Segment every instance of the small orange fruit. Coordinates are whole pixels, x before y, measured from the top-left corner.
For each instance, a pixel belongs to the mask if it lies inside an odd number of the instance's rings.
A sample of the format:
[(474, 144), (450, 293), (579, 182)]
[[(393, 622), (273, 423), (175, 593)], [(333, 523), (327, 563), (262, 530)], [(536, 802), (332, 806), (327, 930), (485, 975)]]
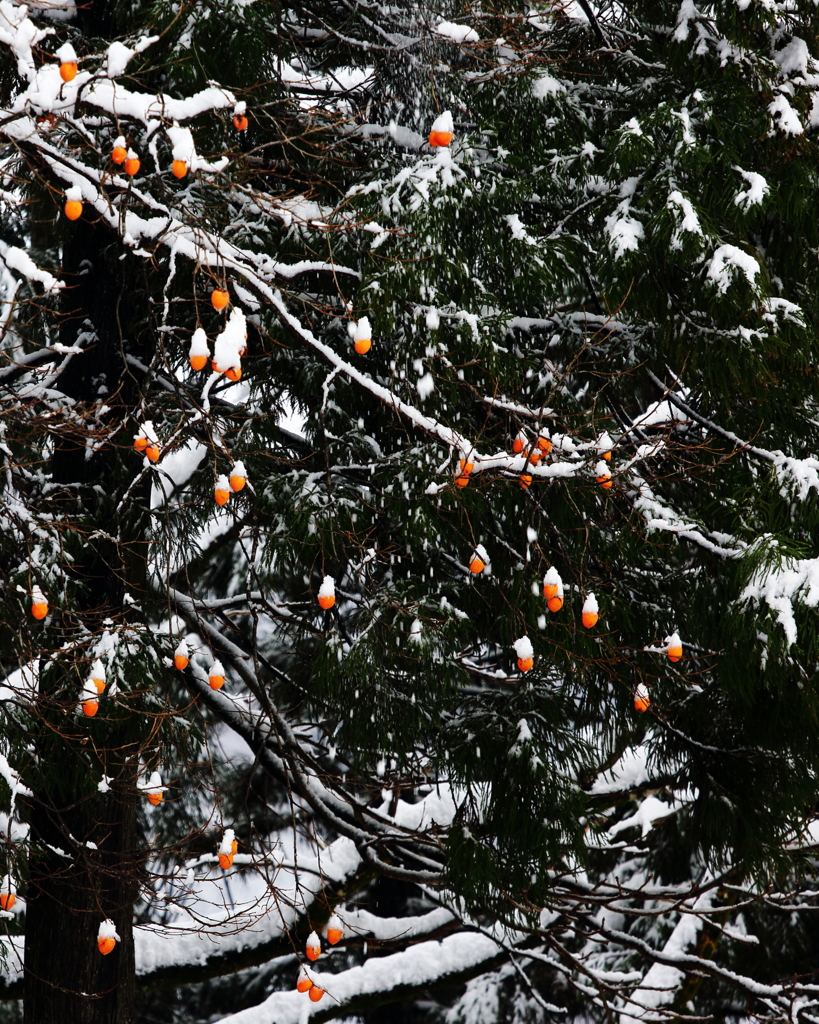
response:
[(180, 654), (176, 654), (174, 658), (174, 665), (177, 670), (182, 671), (187, 667), (189, 663), (189, 659), (185, 656)]
[(544, 583), (543, 590), (543, 594), (547, 599), (551, 599), (557, 595), (559, 589), (558, 584), (548, 583)]
[(543, 454), (548, 454), (551, 450), (551, 441), (547, 438), (540, 436), (537, 441), (537, 446)]
[(158, 446), (148, 444), (144, 451), (145, 456), (152, 462), (157, 462), (160, 457), (160, 450)]
[(564, 599), (557, 595), (555, 595), (548, 599), (547, 605), (549, 610), (554, 613), (559, 612), (562, 608), (564, 603)]
[(114, 146), (111, 153), (111, 159), (115, 164), (122, 165), (125, 161), (127, 157), (127, 150), (122, 146)]
[(444, 147), (449, 146), (453, 138), (453, 133), (449, 132), (431, 131), (429, 135), (429, 145), (434, 148), (437, 147)]
[(144, 452), (148, 445), (148, 439), (144, 436), (135, 437), (133, 444), (134, 449), (139, 452)]
[(541, 452), (536, 449), (528, 453), (528, 458), (531, 465), (537, 466), (541, 458)]
[(231, 855), (220, 853), (218, 857), (220, 867), (225, 871), (229, 870), (232, 866), (233, 862), (233, 854), (229, 854)]
[(597, 613), (584, 611), (582, 614), (582, 623), (585, 628), (590, 629), (594, 627), (599, 619), (599, 615)]
[(224, 686), (225, 678), (222, 674), (209, 675), (209, 684), (212, 690), (219, 690)]
[(78, 63), (71, 61), (66, 61), (61, 63), (59, 68), (61, 79), (67, 83), (72, 81), (76, 76), (78, 72)]
[(597, 475), (597, 483), (604, 489), (611, 489), (613, 485), (610, 475), (607, 473), (602, 473)]
[(16, 895), (13, 893), (0, 893), (0, 908), (5, 911), (11, 911), (16, 901)]
[(98, 938), (98, 946), (99, 952), (103, 955), (107, 955), (112, 952), (116, 945), (116, 940), (110, 937)]
[(137, 157), (130, 157), (125, 160), (124, 167), (126, 174), (132, 177), (136, 175), (140, 169), (141, 163), (140, 159)]
[(82, 214), (83, 205), (81, 201), (72, 199), (65, 202), (64, 212), (67, 219), (71, 221), (76, 221)]
[(647, 695), (644, 696), (640, 695), (636, 695), (634, 701), (634, 707), (637, 712), (644, 713), (650, 706), (650, 701)]
[(171, 167), (172, 173), (177, 179), (182, 179), (188, 174), (188, 167), (186, 161), (182, 160), (174, 160)]
[(233, 472), (229, 479), (230, 486), (233, 491), (237, 493), (241, 491), (246, 486), (246, 476)]
[(518, 669), (522, 672), (528, 672), (533, 668), (534, 660), (533, 658), (518, 658), (517, 661)]
[(37, 620), (41, 620), (45, 618), (48, 613), (48, 603), (44, 600), (42, 601), (37, 601), (32, 603), (31, 608), (31, 615)]
[(359, 339), (354, 342), (354, 348), (357, 354), (362, 355), (367, 353), (371, 349), (372, 339)]
[(226, 489), (216, 488), (214, 491), (214, 499), (217, 505), (224, 506), (228, 501), (230, 497), (230, 491)]
[(242, 114), (236, 114), (233, 118), (233, 122), (234, 128), (238, 131), (243, 131), (247, 130), (249, 122), (247, 117)]
[(323, 596), (319, 596), (318, 601), (320, 607), (324, 610), (328, 610), (335, 605), (335, 595), (325, 595)]
[(309, 991), (309, 997), (311, 1001), (316, 1002), (320, 1001), (324, 994), (324, 990), (313, 984)]
[(189, 361), (193, 370), (198, 371), (204, 368), (208, 361), (208, 357), (205, 355), (195, 355), (190, 357)]
[(602, 458), (607, 461), (611, 461), (612, 456), (612, 452), (611, 451), (607, 451), (607, 452), (602, 453)]
[(527, 489), (531, 486), (533, 478), (531, 474), (521, 474), (519, 478), (520, 484), (523, 489)]
[(308, 991), (312, 988), (313, 983), (304, 970), (303, 968), (299, 974), (296, 987), (298, 992), (303, 993)]
[(151, 793), (147, 794), (147, 798), (153, 806), (158, 806), (162, 802), (164, 794), (161, 792), (156, 793)]
[(214, 309), (219, 311), (225, 308), (229, 301), (229, 293), (226, 289), (214, 288), (211, 293), (211, 303)]
[(326, 934), (328, 942), (332, 945), (337, 944), (343, 936), (343, 932), (340, 920), (334, 913), (328, 922)]
[(485, 567), (484, 561), (476, 555), (472, 559), (469, 566), (470, 572), (477, 575), (483, 571)]
[(94, 700), (87, 700), (82, 702), (83, 714), (88, 717), (93, 717), (96, 715), (99, 708), (99, 702)]
[(238, 382), (242, 376), (242, 372), (241, 367), (232, 367), (227, 370), (225, 374), (227, 378), (234, 382)]
[(321, 953), (321, 949), (320, 944), (316, 938), (316, 942), (312, 944), (308, 940), (308, 944), (306, 946), (306, 954), (309, 960), (316, 961), (319, 957)]
[(524, 446), (524, 438), (519, 435), (513, 440), (512, 445), (512, 452), (515, 454), (521, 454), (523, 450)]

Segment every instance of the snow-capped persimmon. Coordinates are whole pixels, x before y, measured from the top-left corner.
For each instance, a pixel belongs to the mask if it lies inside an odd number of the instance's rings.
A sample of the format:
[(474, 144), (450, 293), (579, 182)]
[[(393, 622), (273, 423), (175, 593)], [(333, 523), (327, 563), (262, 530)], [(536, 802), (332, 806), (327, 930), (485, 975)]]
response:
[(60, 76), (64, 83), (68, 83), (74, 80), (78, 72), (78, 65), (76, 61), (65, 61), (60, 64)]
[(308, 937), (306, 943), (306, 954), (309, 960), (316, 961), (319, 957), (321, 953), (321, 946), (319, 937), (315, 931), (312, 931)]
[(317, 595), (319, 605), (323, 610), (328, 610), (335, 605), (335, 594), (334, 579), (332, 576), (326, 575), (323, 580)]
[(173, 176), (180, 180), (188, 174), (188, 166), (186, 161), (177, 159), (173, 160), (171, 168)]
[(96, 659), (92, 665), (89, 678), (90, 682), (90, 686), (93, 686), (98, 694), (102, 694), (105, 690), (106, 686), (106, 676), (104, 667), (100, 659)]
[(82, 214), (83, 206), (81, 201), (74, 199), (68, 199), (64, 206), (64, 211), (66, 218), (70, 221), (75, 221), (79, 219)]
[(247, 130), (249, 124), (248, 119), (244, 114), (236, 114), (233, 118), (233, 126), (238, 131), (243, 131)]
[(220, 661), (216, 660), (211, 666), (209, 672), (208, 679), (211, 689), (217, 690), (224, 686), (225, 680), (225, 676), (224, 669)]
[(313, 984), (308, 993), (309, 997), (311, 1001), (316, 1002), (320, 1001), (324, 994), (324, 990)]
[(529, 671), (533, 668), (534, 660), (534, 652), (531, 642), (527, 636), (523, 636), (514, 642), (513, 646), (517, 656), (517, 665), (519, 670), (524, 673)]
[(362, 316), (357, 323), (355, 329), (353, 337), (355, 352), (360, 355), (366, 354), (370, 350), (372, 342), (372, 331), (368, 317)]
[(47, 600), (38, 586), (36, 586), (32, 589), (31, 596), (31, 614), (37, 620), (42, 620), (47, 616), (49, 607)]
[(174, 653), (174, 665), (177, 670), (182, 671), (187, 668), (189, 661), (189, 651), (188, 646), (184, 639), (181, 640)]
[(99, 925), (97, 942), (99, 952), (103, 955), (107, 955), (112, 952), (120, 938), (116, 930), (114, 923), (110, 919), (106, 919)]
[(301, 967), (298, 975), (296, 988), (298, 992), (303, 993), (309, 991), (313, 984), (303, 966)]
[(194, 371), (201, 371), (207, 364), (210, 354), (207, 337), (204, 330), (199, 326), (194, 332), (192, 336), (189, 351), (189, 361), (190, 365)]
[(651, 704), (648, 691), (644, 684), (640, 684), (637, 688), (634, 699), (634, 707), (637, 712), (642, 713), (648, 710)]
[(547, 600), (558, 595), (562, 595), (562, 580), (556, 568), (553, 565), (547, 572), (544, 577), (543, 584), (543, 595)]
[(220, 475), (217, 479), (214, 486), (214, 500), (218, 506), (224, 506), (228, 501), (230, 497), (231, 491), (228, 479), (225, 475)]
[(431, 127), (429, 138), (429, 144), (432, 148), (441, 147), (446, 147), (450, 145), (454, 136), (454, 128), (452, 115), (450, 111), (446, 111), (435, 119)]
[(683, 657), (683, 651), (682, 642), (679, 635), (676, 631), (666, 638), (667, 649), (666, 650), (667, 656), (671, 662), (678, 662)]
[(326, 932), (327, 939), (329, 944), (334, 945), (338, 943), (343, 936), (342, 922), (335, 913), (328, 920)]
[(229, 483), (231, 488), (234, 493), (238, 493), (246, 486), (247, 478), (247, 472), (242, 461), (237, 461), (232, 468), (229, 478)]
[(589, 594), (583, 606), (581, 615), (583, 626), (588, 629), (593, 628), (599, 620), (599, 609), (595, 594)]
[(238, 848), (238, 844), (234, 837), (234, 830), (230, 828), (226, 828), (224, 832), (217, 848), (218, 859), (221, 868), (226, 871), (233, 865), (233, 860)]

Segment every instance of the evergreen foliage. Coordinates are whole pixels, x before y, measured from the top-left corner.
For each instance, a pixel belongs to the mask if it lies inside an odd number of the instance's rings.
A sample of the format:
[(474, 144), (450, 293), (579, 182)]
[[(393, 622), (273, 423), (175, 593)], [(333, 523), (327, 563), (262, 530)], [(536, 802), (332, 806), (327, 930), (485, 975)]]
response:
[[(814, 1020), (814, 991), (819, 558), (817, 377), (819, 98), (816, 7), (811, 0), (538, 3), (531, 7), (256, 3), (39, 5), (0, 1), (0, 227), (2, 499), (0, 626), (4, 865), (22, 897), (6, 919), (6, 996), (25, 996), (27, 1021), (301, 1020), (308, 997), (293, 990), (307, 935), (338, 912), (346, 936), (315, 968), (315, 1019), (409, 1020), (472, 1024), (508, 1021)], [(98, 658), (108, 684), (92, 717), (80, 709)], [(101, 919), (115, 921), (120, 948), (102, 959), (93, 946)], [(449, 110), (455, 125), (450, 145), (430, 147), (431, 124)], [(120, 137), (141, 163), (133, 176), (110, 158)], [(548, 610), (544, 581), (561, 576), (563, 608)], [(188, 351), (205, 332), (208, 366), (193, 370)], [(76, 78), (58, 71), (70, 42), (79, 60)], [(39, 587), (50, 606), (42, 622), (29, 614)], [(148, 804), (152, 772), (161, 772), (162, 802)], [(215, 659), (224, 666), (225, 688), (208, 685)], [(600, 619), (581, 622), (593, 594)], [(181, 639), (191, 661), (173, 667)]]

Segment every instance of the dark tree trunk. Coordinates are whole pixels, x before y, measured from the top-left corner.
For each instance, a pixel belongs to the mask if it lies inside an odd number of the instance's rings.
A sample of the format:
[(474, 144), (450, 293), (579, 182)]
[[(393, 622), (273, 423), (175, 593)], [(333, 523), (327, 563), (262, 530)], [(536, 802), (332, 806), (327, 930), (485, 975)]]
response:
[[(38, 807), (32, 815), (32, 828), (39, 845), (54, 840), (50, 845), (66, 851), (66, 858), (48, 849), (31, 859), (25, 934), (25, 1019), (32, 1024), (131, 1024), (135, 977), (132, 921), (139, 865), (136, 853), (136, 794), (112, 790), (109, 794), (72, 808)], [(97, 948), (98, 927), (105, 918), (113, 920), (121, 940), (110, 954), (102, 957)], [(65, 829), (70, 829), (77, 846), (66, 850)], [(99, 846), (97, 852), (85, 846), (87, 841)]]
[[(71, 559), (66, 567), (78, 589), (72, 608), (55, 609), (50, 646), (67, 650), (64, 658), (42, 667), (37, 707), (39, 726), (34, 737), (37, 775), (27, 779), (35, 795), (29, 803), (32, 849), (26, 895), (24, 1000), (26, 1024), (132, 1024), (135, 980), (133, 918), (141, 865), (137, 841), (137, 784), (144, 725), (122, 708), (109, 717), (103, 699), (98, 717), (78, 720), (73, 712), (89, 668), (85, 637), (98, 635), (104, 620), (111, 619), (113, 629), (124, 624), (123, 594), (142, 590), (148, 482), (125, 509), (118, 511), (124, 488), (140, 465), (123, 463), (121, 434), (113, 445), (106, 440), (136, 405), (138, 384), (126, 363), (124, 331), (133, 339), (144, 334), (146, 303), (112, 231), (84, 219), (75, 225), (65, 246), (60, 341), (70, 347), (81, 339), (86, 352), (72, 356), (59, 378), (59, 388), (74, 404), (56, 439), (52, 467), (52, 482), (61, 485), (48, 496), (49, 506), (77, 529), (67, 531)], [(112, 920), (121, 939), (112, 952), (103, 957), (97, 947), (98, 928), (106, 917)], [(96, 785), (104, 772), (114, 780), (108, 792), (100, 793)], [(81, 662), (74, 662), (72, 647), (80, 652)], [(93, 456), (86, 441), (95, 439)]]

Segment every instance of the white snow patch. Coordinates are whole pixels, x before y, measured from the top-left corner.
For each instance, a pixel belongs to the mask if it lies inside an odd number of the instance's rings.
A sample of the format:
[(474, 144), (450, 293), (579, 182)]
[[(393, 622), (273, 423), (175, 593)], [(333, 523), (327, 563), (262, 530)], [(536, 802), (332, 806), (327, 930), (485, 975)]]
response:
[[(437, 34), (442, 36), (457, 44), (478, 42), (480, 38), (477, 32), (468, 26), (442, 20), (433, 31)], [(449, 130), (447, 129), (435, 129), (438, 130)]]
[(725, 294), (735, 277), (733, 268), (737, 269), (743, 273), (752, 288), (755, 283), (755, 278), (760, 269), (759, 264), (755, 258), (736, 246), (729, 244), (723, 244), (716, 249), (709, 265), (707, 275), (715, 284), (719, 294)]

